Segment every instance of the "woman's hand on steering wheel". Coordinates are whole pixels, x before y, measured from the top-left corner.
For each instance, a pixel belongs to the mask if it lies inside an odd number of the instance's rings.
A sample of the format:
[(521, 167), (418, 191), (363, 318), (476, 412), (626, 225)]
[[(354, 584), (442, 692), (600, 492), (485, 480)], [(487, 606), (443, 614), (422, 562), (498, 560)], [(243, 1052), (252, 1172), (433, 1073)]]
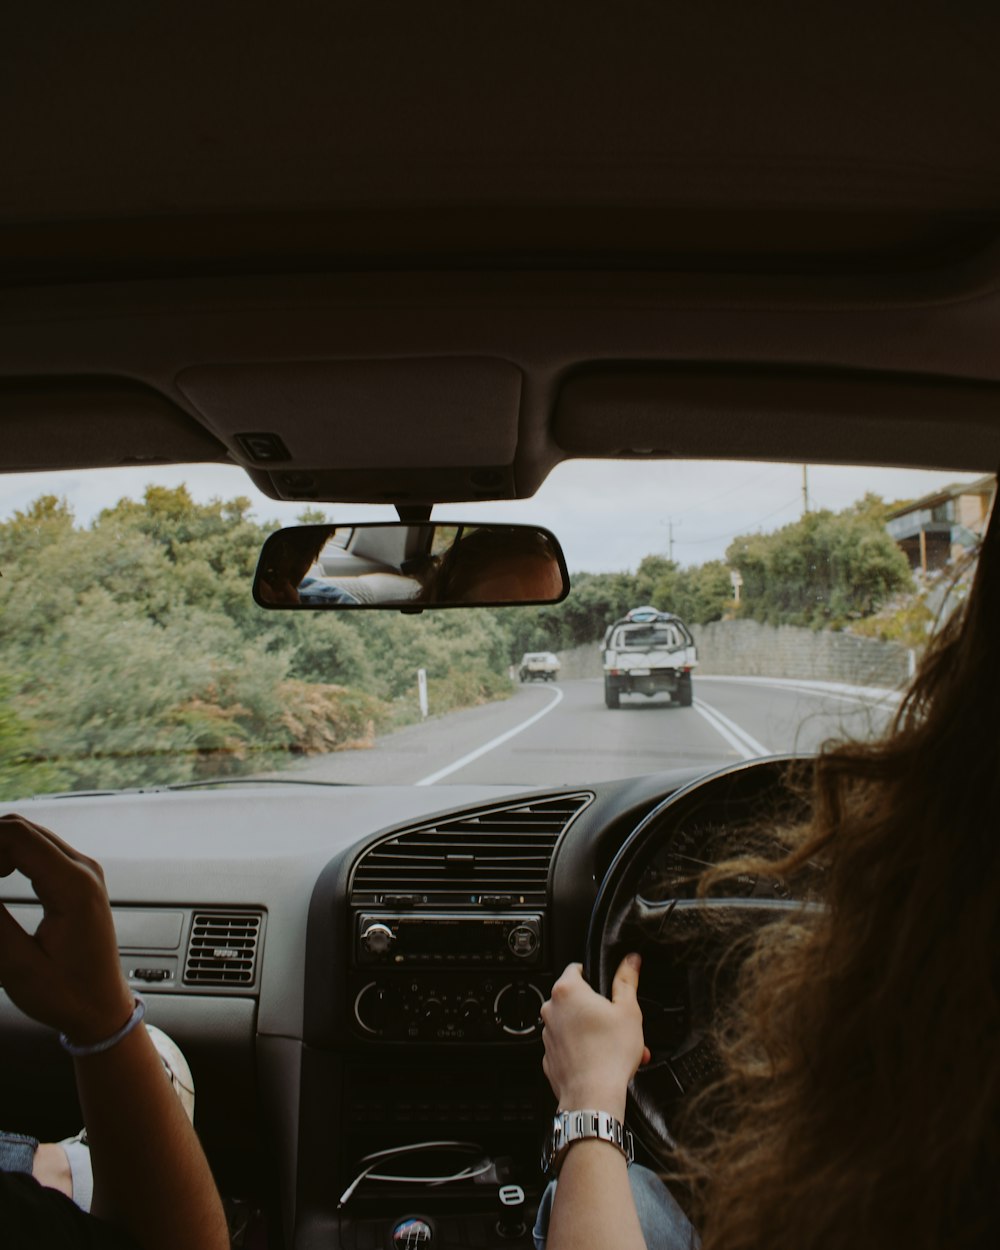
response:
[(562, 1110), (596, 1108), (624, 1120), (627, 1085), (638, 1068), (649, 1061), (651, 1055), (643, 1040), (642, 1013), (636, 1001), (641, 957), (634, 953), (624, 957), (613, 979), (611, 1001), (596, 993), (584, 980), (580, 963), (570, 964), (553, 987), (551, 998), (541, 1007), (544, 1049), (543, 1069)]

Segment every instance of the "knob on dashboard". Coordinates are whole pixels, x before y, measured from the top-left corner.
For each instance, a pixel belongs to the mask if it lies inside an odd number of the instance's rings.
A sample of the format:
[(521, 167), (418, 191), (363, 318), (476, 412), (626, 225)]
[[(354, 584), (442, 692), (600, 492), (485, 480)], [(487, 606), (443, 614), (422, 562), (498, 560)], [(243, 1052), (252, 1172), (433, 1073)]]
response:
[(468, 997), (461, 1002), (459, 1010), (463, 1022), (476, 1023), (482, 1019), (483, 1013), (483, 1004), (474, 997)]
[(368, 954), (379, 955), (389, 952), (395, 941), (395, 936), (389, 925), (381, 922), (371, 921), (366, 924), (360, 935), (360, 941), (363, 948)]
[(473, 1040), (481, 1036), (485, 1019), (483, 1003), (473, 997), (468, 997), (460, 1003), (459, 1008), (460, 1023), (466, 1037)]
[(362, 988), (355, 1000), (354, 1010), (356, 1020), (366, 1032), (380, 1035), (393, 1029), (397, 1022), (399, 1011), (398, 995), (391, 989), (372, 981)]
[(538, 987), (530, 983), (506, 984), (497, 994), (494, 1004), (494, 1014), (497, 1022), (505, 1033), (523, 1036), (531, 1035), (537, 1031), (539, 1023), (539, 1012), (545, 998)]

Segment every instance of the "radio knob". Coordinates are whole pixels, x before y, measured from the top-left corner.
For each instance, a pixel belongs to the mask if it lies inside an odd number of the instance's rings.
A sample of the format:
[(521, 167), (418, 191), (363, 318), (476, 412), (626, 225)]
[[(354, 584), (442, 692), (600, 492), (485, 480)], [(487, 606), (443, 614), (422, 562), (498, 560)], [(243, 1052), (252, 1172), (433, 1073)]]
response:
[(355, 1001), (355, 1015), (358, 1022), (368, 1033), (382, 1034), (393, 1027), (398, 1011), (398, 998), (395, 992), (382, 986), (375, 982), (371, 982), (360, 991)]
[(512, 983), (503, 987), (497, 995), (494, 1004), (494, 1012), (497, 1022), (505, 1033), (522, 1036), (530, 1035), (537, 1031), (540, 1009), (544, 1001), (543, 993), (531, 983), (521, 983), (516, 985)]
[(431, 997), (423, 1001), (422, 1012), (424, 1020), (429, 1024), (435, 1024), (441, 1019), (443, 1012), (443, 1004), (439, 999)]
[(394, 944), (395, 938), (391, 928), (387, 924), (380, 922), (369, 922), (362, 931), (360, 939), (362, 946), (367, 953), (374, 955), (386, 954)]
[(476, 999), (471, 997), (462, 1001), (459, 1010), (461, 1020), (466, 1036), (470, 1038), (476, 1038), (481, 1034), (484, 1017), (483, 1005)]

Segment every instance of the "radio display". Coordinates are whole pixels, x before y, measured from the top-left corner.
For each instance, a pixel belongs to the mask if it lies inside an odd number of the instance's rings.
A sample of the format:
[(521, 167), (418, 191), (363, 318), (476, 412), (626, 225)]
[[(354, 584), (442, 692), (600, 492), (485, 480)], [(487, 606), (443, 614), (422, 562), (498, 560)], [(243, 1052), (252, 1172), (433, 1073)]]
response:
[(498, 950), (504, 946), (510, 923), (502, 920), (437, 919), (427, 922), (416, 917), (398, 921), (396, 951), (402, 955), (411, 955), (416, 953), (437, 954), (479, 954)]

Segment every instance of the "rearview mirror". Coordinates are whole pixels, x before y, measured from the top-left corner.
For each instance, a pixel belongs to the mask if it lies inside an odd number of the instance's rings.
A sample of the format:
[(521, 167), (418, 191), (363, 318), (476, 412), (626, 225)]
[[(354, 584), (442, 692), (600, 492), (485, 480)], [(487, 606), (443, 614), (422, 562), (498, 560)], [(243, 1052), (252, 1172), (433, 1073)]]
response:
[(253, 584), (253, 597), (261, 607), (326, 609), (389, 608), (417, 611), (425, 607), (497, 606), (555, 603), (567, 596), (570, 582), (560, 544), (548, 530), (527, 525), (486, 525), (450, 522), (412, 524), (395, 522), (348, 525), (311, 525), (285, 528), (269, 536), (262, 549)]

